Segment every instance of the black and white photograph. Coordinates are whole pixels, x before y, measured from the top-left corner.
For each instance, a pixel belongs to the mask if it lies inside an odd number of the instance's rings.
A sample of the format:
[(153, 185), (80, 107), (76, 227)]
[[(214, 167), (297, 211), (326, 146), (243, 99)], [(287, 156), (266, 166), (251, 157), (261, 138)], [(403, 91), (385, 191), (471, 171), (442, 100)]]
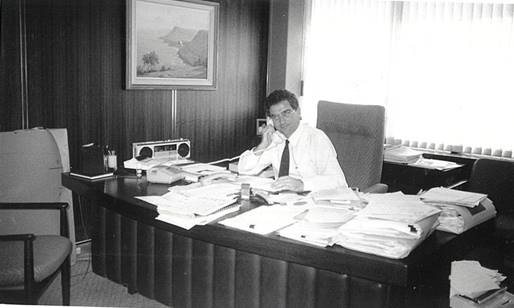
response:
[(0, 307), (309, 308), (514, 308), (514, 0), (0, 0), (0, 257)]

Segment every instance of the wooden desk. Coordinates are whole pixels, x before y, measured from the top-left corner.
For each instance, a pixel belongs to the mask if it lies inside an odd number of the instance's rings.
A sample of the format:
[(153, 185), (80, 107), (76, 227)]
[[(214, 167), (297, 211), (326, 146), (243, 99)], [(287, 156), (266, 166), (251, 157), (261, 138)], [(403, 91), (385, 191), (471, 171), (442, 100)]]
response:
[(461, 258), (473, 245), (479, 245), (479, 236), (485, 227), (469, 231), (459, 236), (443, 232), (436, 231), (406, 259), (396, 260), (353, 251), (339, 247), (322, 248), (294, 241), (274, 235), (264, 236), (233, 229), (216, 223), (195, 227), (188, 231), (154, 219), (157, 214), (154, 206), (133, 198), (139, 195), (164, 194), (167, 190), (167, 185), (149, 184), (144, 178), (139, 180), (134, 177), (116, 178), (98, 182), (90, 182), (62, 174), (63, 185), (79, 195), (89, 199), (94, 206), (94, 233), (92, 237), (92, 251), (93, 271), (114, 281), (126, 285), (129, 292), (137, 292), (170, 306), (179, 307), (381, 307), (434, 307), (433, 303), (420, 296), (425, 289), (441, 289), (447, 300), (449, 267), (449, 260)]

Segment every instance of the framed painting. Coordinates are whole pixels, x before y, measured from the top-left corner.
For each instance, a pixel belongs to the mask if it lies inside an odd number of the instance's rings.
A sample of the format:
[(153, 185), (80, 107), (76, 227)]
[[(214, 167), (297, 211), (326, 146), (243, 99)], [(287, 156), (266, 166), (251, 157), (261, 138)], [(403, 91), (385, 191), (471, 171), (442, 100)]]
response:
[(127, 0), (127, 37), (126, 60), (126, 89), (182, 89), (215, 90), (217, 85), (217, 49), (219, 14), (219, 4), (214, 2), (195, 0)]

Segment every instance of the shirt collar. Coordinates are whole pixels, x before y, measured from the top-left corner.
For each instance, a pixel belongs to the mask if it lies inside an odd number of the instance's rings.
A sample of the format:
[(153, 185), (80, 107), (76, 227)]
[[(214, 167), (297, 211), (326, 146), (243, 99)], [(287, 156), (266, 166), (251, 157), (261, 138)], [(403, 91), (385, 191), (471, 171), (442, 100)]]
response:
[(297, 141), (300, 137), (304, 129), (305, 125), (306, 124), (300, 123), (296, 130), (294, 131), (288, 139), (289, 139), (290, 143), (296, 143)]

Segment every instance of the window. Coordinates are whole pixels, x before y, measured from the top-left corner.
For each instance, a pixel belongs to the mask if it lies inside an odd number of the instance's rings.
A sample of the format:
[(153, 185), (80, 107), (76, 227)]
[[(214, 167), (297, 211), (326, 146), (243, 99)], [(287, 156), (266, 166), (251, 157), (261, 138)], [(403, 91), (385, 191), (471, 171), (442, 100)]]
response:
[(378, 104), (386, 107), (386, 136), (409, 140), (508, 150), (514, 149), (514, 35), (514, 4), (452, 2), (437, 0), (428, 1), (344, 0), (311, 0), (310, 20), (307, 25), (305, 49), (304, 76), (305, 84), (302, 108), (305, 121), (315, 123), (316, 101), (323, 100), (361, 104)]

